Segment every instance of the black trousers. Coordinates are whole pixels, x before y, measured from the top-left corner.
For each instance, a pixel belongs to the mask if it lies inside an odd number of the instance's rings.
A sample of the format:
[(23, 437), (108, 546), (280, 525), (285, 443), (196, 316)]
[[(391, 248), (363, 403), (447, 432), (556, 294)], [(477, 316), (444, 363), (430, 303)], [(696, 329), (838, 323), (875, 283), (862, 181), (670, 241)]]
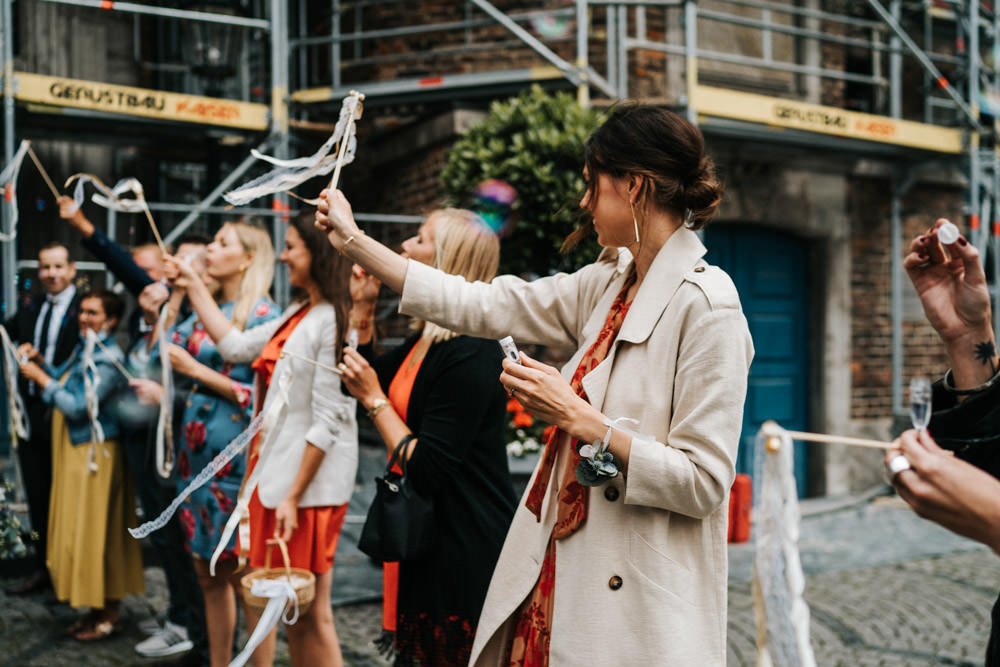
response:
[[(204, 601), (191, 556), (186, 547), (186, 537), (176, 514), (164, 527), (149, 536), (164, 572), (169, 595), (168, 620), (187, 629), (189, 638), (194, 645), (193, 652), (203, 658), (202, 663), (208, 665), (209, 659)], [(146, 521), (156, 519), (169, 504), (177, 493), (176, 484), (161, 479), (156, 471), (152, 453), (155, 447), (155, 420), (152, 424), (123, 426), (121, 436), (123, 450)]]
[(35, 546), (35, 561), (38, 569), (46, 569), (47, 539), (52, 473), (51, 408), (43, 403), (39, 396), (26, 396), (25, 407), (30, 425), (31, 439), (18, 443), (18, 458), (24, 483), (32, 529), (38, 536)]

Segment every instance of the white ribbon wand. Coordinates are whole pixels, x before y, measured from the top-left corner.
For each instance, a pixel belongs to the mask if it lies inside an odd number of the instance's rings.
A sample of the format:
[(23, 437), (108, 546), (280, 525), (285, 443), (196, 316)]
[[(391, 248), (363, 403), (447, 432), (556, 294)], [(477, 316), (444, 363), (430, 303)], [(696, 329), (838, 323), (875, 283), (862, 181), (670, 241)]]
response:
[(26, 140), (22, 140), (18, 149), (10, 161), (0, 173), (0, 185), (3, 189), (3, 206), (6, 213), (4, 217), (7, 224), (6, 229), (0, 232), (0, 241), (7, 242), (13, 241), (17, 235), (17, 224), (19, 217), (19, 211), (16, 198), (16, 183), (24, 157), (30, 148), (30, 143)]
[[(77, 184), (74, 190), (74, 202), (77, 210), (82, 204), (85, 197), (84, 185), (90, 182), (99, 192), (91, 196), (92, 201), (105, 208), (128, 213), (144, 213), (157, 243), (162, 253), (167, 254), (166, 248), (144, 196), (144, 190), (140, 182), (134, 178), (121, 179), (113, 188), (109, 188), (96, 176), (86, 173), (77, 173), (68, 178), (64, 187), (68, 187), (72, 181), (77, 180)], [(135, 199), (124, 199), (119, 196), (129, 192), (134, 195)]]
[[(339, 118), (333, 133), (312, 156), (288, 160), (284, 160), (263, 154), (253, 148), (250, 153), (256, 158), (278, 167), (223, 195), (225, 200), (232, 205), (243, 205), (261, 196), (287, 191), (314, 177), (327, 174), (335, 170), (331, 186), (335, 187), (342, 165), (353, 161), (356, 149), (355, 120), (361, 117), (363, 94), (356, 91), (350, 91), (349, 95), (344, 98)], [(340, 143), (338, 153), (335, 157), (330, 153), (336, 143)], [(309, 200), (293, 195), (298, 199), (315, 205), (319, 200)]]

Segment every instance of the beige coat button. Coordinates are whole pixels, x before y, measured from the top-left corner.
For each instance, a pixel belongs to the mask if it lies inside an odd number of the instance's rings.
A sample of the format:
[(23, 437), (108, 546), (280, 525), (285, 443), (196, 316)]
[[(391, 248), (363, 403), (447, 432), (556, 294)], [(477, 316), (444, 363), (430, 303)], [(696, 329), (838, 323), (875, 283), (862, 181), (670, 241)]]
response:
[(616, 591), (620, 589), (623, 585), (623, 581), (621, 577), (617, 575), (613, 575), (609, 580), (608, 585), (611, 590)]
[(695, 268), (694, 267), (694, 272), (699, 273), (704, 272), (705, 268), (705, 267), (700, 266)]
[(616, 501), (619, 497), (619, 491), (617, 487), (612, 485), (610, 485), (605, 488), (604, 492), (604, 496), (607, 500), (612, 502)]

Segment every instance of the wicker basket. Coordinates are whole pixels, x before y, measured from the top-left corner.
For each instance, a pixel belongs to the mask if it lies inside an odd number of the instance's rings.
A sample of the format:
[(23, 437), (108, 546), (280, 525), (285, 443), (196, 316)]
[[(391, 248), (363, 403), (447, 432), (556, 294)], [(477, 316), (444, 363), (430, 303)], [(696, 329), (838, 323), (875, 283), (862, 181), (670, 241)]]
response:
[[(310, 570), (290, 567), (290, 560), (285, 542), (278, 537), (266, 540), (269, 547), (266, 552), (264, 569), (258, 570), (244, 575), (241, 580), (244, 598), (249, 607), (258, 612), (263, 612), (270, 598), (254, 595), (251, 591), (254, 581), (259, 580), (275, 580), (287, 577), (293, 584), (298, 597), (299, 615), (307, 613), (314, 599), (315, 593), (315, 576)], [(271, 568), (271, 547), (275, 544), (279, 545), (283, 557), (284, 567)]]

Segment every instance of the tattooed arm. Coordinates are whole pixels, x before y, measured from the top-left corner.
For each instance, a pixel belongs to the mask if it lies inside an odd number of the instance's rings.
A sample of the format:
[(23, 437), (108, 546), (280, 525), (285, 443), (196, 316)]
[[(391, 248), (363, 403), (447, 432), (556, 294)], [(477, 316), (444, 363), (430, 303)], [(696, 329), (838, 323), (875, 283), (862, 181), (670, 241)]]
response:
[(937, 238), (937, 229), (945, 222), (939, 219), (929, 232), (913, 241), (903, 264), (918, 294), (926, 316), (943, 341), (952, 369), (952, 383), (956, 389), (967, 389), (979, 386), (991, 379), (1000, 368), (993, 331), (989, 292), (977, 249), (962, 236), (954, 243), (944, 247)]

